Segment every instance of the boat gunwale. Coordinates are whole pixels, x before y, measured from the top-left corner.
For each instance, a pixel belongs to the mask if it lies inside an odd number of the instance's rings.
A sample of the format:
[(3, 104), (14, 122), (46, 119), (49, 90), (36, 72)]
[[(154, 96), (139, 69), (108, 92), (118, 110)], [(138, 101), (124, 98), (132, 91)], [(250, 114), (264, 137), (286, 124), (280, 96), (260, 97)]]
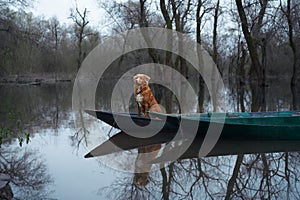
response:
[[(190, 118), (189, 114), (171, 114), (152, 112), (148, 113), (158, 117), (162, 116), (170, 118), (177, 121), (186, 120), (197, 121), (200, 123), (221, 123), (225, 125), (247, 126), (270, 127), (280, 128), (283, 127), (300, 127), (300, 125), (294, 124), (278, 124), (280, 125), (272, 124), (261, 124), (257, 123), (251, 124), (246, 124), (241, 122), (227, 121), (225, 119), (246, 119), (244, 120), (251, 119), (275, 119), (281, 118), (279, 119), (292, 118), (300, 118), (300, 111), (289, 111), (275, 112), (262, 112), (266, 115), (260, 115), (254, 112), (251, 112), (252, 115), (244, 116), (243, 115), (237, 116), (236, 113), (200, 113), (190, 114), (195, 116)], [(152, 120), (157, 123), (162, 122), (167, 122), (167, 120), (162, 120), (158, 118), (148, 118), (143, 116), (139, 117), (137, 113), (125, 113), (113, 112), (97, 110), (88, 110), (87, 114), (93, 112), (97, 115), (99, 113), (109, 115), (114, 118), (119, 116), (123, 117), (132, 118), (133, 120), (146, 121), (148, 122)], [(250, 112), (246, 113), (250, 115)], [(273, 116), (272, 113), (276, 113)], [(298, 115), (292, 115), (296, 113)], [(219, 115), (224, 115), (222, 117)], [(216, 114), (216, 116), (213, 115)]]
[[(241, 115), (237, 116), (236, 113), (216, 113), (216, 116), (213, 116), (214, 112), (209, 116), (206, 117), (205, 115), (209, 115), (211, 113), (199, 113), (191, 114), (195, 116), (189, 116), (189, 114), (169, 114), (155, 113), (151, 113), (158, 116), (161, 115), (166, 116), (177, 119), (178, 120), (189, 120), (202, 122), (211, 123), (220, 123), (228, 125), (233, 125), (250, 126), (271, 127), (300, 127), (300, 123), (299, 125), (295, 124), (282, 124), (278, 125), (274, 124), (261, 124), (257, 123), (251, 124), (246, 124), (241, 122), (227, 121), (225, 120), (228, 119), (245, 119), (245, 120), (249, 119), (253, 120), (254, 119), (275, 119), (281, 118), (279, 119), (292, 118), (300, 118), (300, 111), (285, 111), (281, 112), (262, 112), (266, 114), (267, 115), (252, 114), (253, 112), (251, 113), (252, 115), (245, 116)], [(270, 115), (273, 113), (277, 113), (277, 115)], [(292, 115), (296, 113), (298, 114), (296, 115)], [(229, 115), (233, 114), (233, 116)], [(205, 116), (200, 116), (203, 115)], [(222, 115), (224, 116), (219, 116)]]

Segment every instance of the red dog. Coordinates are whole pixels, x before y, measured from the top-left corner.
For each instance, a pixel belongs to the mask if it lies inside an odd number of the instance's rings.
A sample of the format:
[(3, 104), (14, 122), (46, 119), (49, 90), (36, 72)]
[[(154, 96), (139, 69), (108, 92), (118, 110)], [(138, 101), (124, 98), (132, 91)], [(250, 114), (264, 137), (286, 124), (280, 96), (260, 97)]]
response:
[(149, 117), (149, 115), (148, 111), (159, 112), (161, 112), (161, 109), (153, 95), (150, 88), (148, 84), (150, 79), (150, 77), (144, 74), (138, 74), (134, 76), (134, 96), (136, 101), (138, 105), (138, 116), (140, 116), (141, 112), (143, 113), (145, 117)]

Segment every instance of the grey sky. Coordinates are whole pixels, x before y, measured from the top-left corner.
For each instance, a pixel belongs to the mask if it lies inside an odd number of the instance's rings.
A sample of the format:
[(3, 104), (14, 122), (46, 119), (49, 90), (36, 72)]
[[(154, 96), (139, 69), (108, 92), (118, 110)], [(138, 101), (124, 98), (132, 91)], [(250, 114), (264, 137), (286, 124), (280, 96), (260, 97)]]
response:
[(60, 22), (65, 23), (69, 23), (72, 21), (68, 18), (70, 14), (70, 8), (75, 8), (76, 6), (76, 1), (80, 11), (83, 11), (85, 7), (89, 11), (88, 16), (89, 21), (91, 26), (97, 27), (101, 26), (101, 22), (103, 22), (104, 11), (100, 9), (98, 5), (96, 0), (76, 0), (78, 1), (72, 0), (36, 0), (34, 4), (34, 8), (30, 10), (36, 15), (42, 15), (48, 18), (55, 16), (59, 19)]

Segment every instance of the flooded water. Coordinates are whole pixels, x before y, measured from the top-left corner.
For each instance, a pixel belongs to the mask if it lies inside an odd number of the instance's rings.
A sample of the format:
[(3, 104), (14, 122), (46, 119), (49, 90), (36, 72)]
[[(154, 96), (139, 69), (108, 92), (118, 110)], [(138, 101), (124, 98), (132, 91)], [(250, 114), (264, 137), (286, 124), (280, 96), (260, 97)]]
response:
[[(143, 172), (133, 174), (137, 169), (136, 157), (138, 152), (143, 151), (143, 149), (127, 151), (96, 158), (83, 158), (89, 151), (109, 138), (108, 133), (112, 135), (117, 131), (106, 124), (85, 113), (81, 113), (85, 119), (85, 126), (75, 126), (75, 116), (72, 107), (72, 93), (73, 85), (70, 83), (32, 86), (0, 85), (0, 126), (13, 132), (8, 139), (4, 139), (0, 151), (0, 173), (9, 174), (11, 178), (10, 185), (16, 199), (79, 199), (207, 199), (300, 199), (300, 152), (285, 147), (296, 144), (292, 141), (286, 144), (269, 144), (249, 143), (249, 147), (257, 145), (257, 152), (253, 154), (244, 154), (240, 150), (237, 155), (210, 156), (203, 158), (192, 157), (180, 160), (164, 167), (159, 166), (148, 174)], [(300, 104), (296, 100), (295, 95), (286, 84), (276, 82), (269, 85), (265, 90), (264, 106), (265, 110), (289, 110)], [(110, 109), (108, 97), (109, 92), (104, 89), (109, 87), (109, 83), (103, 85), (97, 98), (97, 105), (99, 109)], [(240, 107), (234, 95), (230, 95), (227, 102), (231, 111), (239, 111)], [(250, 110), (253, 93), (246, 87), (244, 96), (246, 110)], [(24, 141), (20, 147), (18, 138), (23, 138), (26, 133), (30, 133), (29, 144)], [(226, 144), (229, 149), (236, 147), (241, 148), (238, 143)], [(227, 91), (233, 94), (236, 89), (232, 88)], [(207, 107), (209, 112), (209, 104), (205, 100)], [(134, 104), (130, 109), (135, 110)], [(272, 152), (274, 149), (280, 152)], [(175, 104), (172, 109), (176, 110)], [(150, 167), (145, 164), (144, 168)]]

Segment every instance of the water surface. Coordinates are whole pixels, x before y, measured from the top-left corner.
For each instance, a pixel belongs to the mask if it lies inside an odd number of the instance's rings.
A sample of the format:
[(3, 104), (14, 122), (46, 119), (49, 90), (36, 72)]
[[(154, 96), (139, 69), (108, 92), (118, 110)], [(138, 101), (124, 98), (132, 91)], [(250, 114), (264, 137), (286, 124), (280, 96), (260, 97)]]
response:
[[(8, 140), (4, 141), (0, 151), (0, 172), (10, 174), (12, 178), (11, 185), (16, 198), (23, 199), (138, 199), (292, 199), (300, 199), (299, 171), (300, 167), (299, 152), (288, 152), (284, 150), (275, 153), (261, 152), (253, 154), (245, 154), (194, 158), (179, 160), (164, 168), (153, 171), (148, 174), (134, 175), (135, 165), (136, 149), (99, 158), (84, 159), (84, 155), (97, 145), (108, 139), (109, 126), (82, 112), (85, 122), (84, 126), (74, 126), (75, 116), (72, 110), (72, 83), (35, 86), (24, 86), (10, 85), (0, 86), (0, 112), (1, 126), (6, 127), (14, 131), (15, 135)], [(266, 90), (266, 110), (289, 110), (293, 101), (292, 91), (283, 84), (271, 84)], [(110, 108), (107, 98), (110, 89), (104, 90), (109, 84), (103, 86), (97, 100), (97, 108), (106, 109)], [(30, 142), (20, 147), (17, 137), (22, 137), (24, 132), (30, 133)], [(237, 101), (234, 95), (230, 95), (229, 102), (231, 111), (237, 111)], [(251, 90), (246, 90), (245, 100), (246, 108), (251, 108)], [(208, 96), (205, 104), (210, 105)], [(135, 109), (134, 103), (130, 109)], [(113, 129), (111, 135), (117, 132)], [(236, 89), (232, 88), (227, 91), (233, 91)], [(147, 179), (147, 183), (140, 182)], [(276, 143), (271, 145), (276, 147)]]

